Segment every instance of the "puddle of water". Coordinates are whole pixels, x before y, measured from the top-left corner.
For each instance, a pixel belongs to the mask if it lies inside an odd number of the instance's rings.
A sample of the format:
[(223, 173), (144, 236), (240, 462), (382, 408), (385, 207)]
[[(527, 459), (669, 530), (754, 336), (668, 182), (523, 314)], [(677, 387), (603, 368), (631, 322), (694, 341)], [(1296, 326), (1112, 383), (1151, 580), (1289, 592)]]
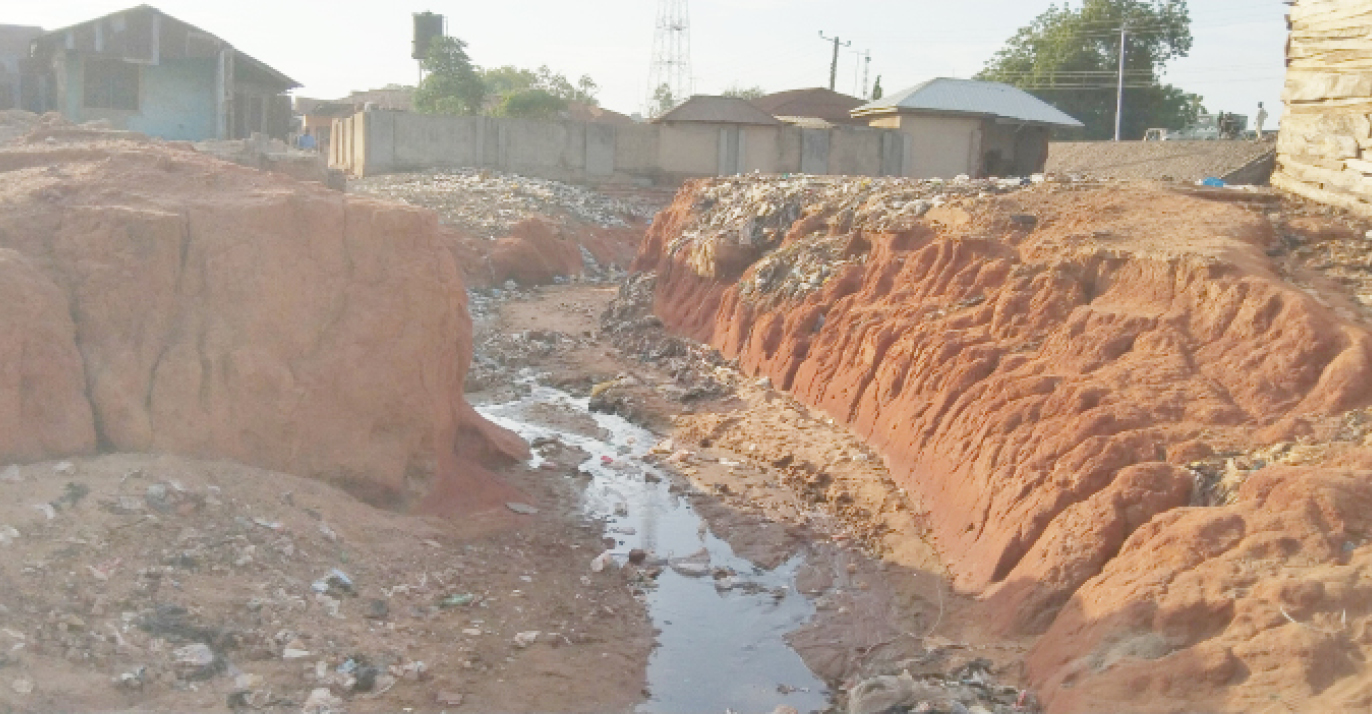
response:
[[(736, 571), (735, 582), (757, 585), (720, 593), (711, 577), (692, 578), (669, 569), (658, 578), (658, 587), (647, 591), (646, 603), (655, 626), (661, 631), (647, 671), (651, 697), (637, 708), (640, 714), (673, 714), (679, 712), (769, 712), (782, 703), (803, 712), (824, 710), (829, 703), (826, 689), (782, 638), (811, 618), (814, 607), (793, 588), (800, 557), (768, 572), (735, 555), (728, 544), (712, 535), (685, 497), (669, 493), (670, 478), (642, 460), (656, 442), (655, 436), (615, 415), (590, 414), (587, 399), (578, 399), (558, 390), (532, 384), (532, 393), (516, 402), (476, 407), (486, 418), (529, 439), (552, 436), (591, 455), (581, 468), (593, 477), (585, 498), (586, 515), (607, 521), (607, 530), (620, 541), (613, 554), (622, 565), (632, 548), (642, 548), (664, 557), (684, 557), (706, 548), (712, 567), (728, 567)], [(592, 416), (608, 438), (602, 440), (525, 421), (527, 410), (534, 405), (557, 405)], [(662, 481), (653, 484), (642, 477), (645, 472), (658, 473)], [(633, 529), (633, 535), (615, 534), (615, 529)]]

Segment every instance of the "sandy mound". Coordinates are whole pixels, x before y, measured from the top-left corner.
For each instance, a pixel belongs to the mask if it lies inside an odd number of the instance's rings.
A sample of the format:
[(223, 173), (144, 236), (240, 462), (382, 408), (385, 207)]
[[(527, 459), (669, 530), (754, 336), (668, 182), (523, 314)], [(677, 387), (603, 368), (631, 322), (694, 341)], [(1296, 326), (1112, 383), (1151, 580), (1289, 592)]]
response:
[[(959, 588), (984, 596), (1001, 632), (1048, 633), (1031, 659), (1032, 681), (1053, 711), (1099, 711), (1102, 702), (1147, 690), (1157, 711), (1198, 707), (1243, 709), (1271, 695), (1363, 702), (1356, 678), (1371, 644), (1359, 634), (1369, 623), (1347, 565), (1362, 545), (1358, 503), (1372, 495), (1366, 471), (1306, 468), (1249, 480), (1232, 506), (1203, 509), (1192, 461), (1318, 433), (1323, 419), (1372, 402), (1372, 336), (1338, 296), (1287, 283), (1268, 255), (1279, 237), (1261, 205), (1205, 200), (1156, 186), (1049, 186), (1010, 191), (1007, 186), (838, 179), (751, 178), (694, 183), (649, 233), (635, 267), (658, 271), (656, 311), (670, 327), (710, 344), (851, 427), (886, 456), (893, 478), (923, 510), (936, 546)], [(1256, 587), (1258, 575), (1292, 577), (1308, 568), (1308, 578), (1343, 581), (1296, 598), (1275, 585)], [(1309, 618), (1349, 608), (1337, 634)], [(1343, 658), (1330, 666), (1330, 646)]]
[(398, 501), (428, 493), (437, 483), (475, 498), (498, 495), (479, 463), (506, 453), (523, 453), (520, 441), (480, 420), (461, 397), (471, 341), (462, 280), (450, 252), (440, 243), (437, 220), (427, 211), (343, 196), (318, 186), (229, 164), (176, 146), (144, 141), (93, 141), (88, 135), (78, 140), (47, 139), (0, 149), (0, 291), (7, 308), (0, 387), (0, 426), (0, 461), (24, 461), (109, 450), (221, 458), (336, 482), (374, 500)]

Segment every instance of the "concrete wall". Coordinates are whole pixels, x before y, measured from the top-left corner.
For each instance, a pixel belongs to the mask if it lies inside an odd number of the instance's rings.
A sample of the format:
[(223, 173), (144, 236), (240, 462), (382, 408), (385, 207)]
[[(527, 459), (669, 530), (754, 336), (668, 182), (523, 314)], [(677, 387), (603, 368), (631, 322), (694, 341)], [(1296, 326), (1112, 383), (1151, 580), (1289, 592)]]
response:
[(329, 157), (331, 166), (359, 176), (396, 172), (465, 167), (488, 168), (565, 181), (669, 186), (691, 178), (753, 172), (839, 174), (874, 176), (906, 174), (907, 137), (897, 131), (852, 127), (812, 130), (789, 126), (744, 126), (724, 124), (680, 123), (616, 126), (568, 121), (537, 121), (480, 117), (448, 117), (373, 110), (334, 122)]
[(980, 168), (980, 149), (983, 119), (974, 117), (968, 118), (960, 117), (907, 115), (899, 117), (899, 129), (911, 139), (911, 153), (909, 157), (913, 164), (910, 175), (916, 178), (941, 178), (950, 179), (960, 175), (977, 176)]

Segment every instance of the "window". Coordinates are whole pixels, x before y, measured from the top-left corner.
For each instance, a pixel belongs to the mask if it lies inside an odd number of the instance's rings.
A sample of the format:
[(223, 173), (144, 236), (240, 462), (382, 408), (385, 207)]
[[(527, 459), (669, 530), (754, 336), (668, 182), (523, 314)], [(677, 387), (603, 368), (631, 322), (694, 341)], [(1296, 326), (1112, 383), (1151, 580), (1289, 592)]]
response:
[(139, 107), (139, 65), (117, 60), (88, 59), (84, 62), (84, 104), (86, 108), (136, 111)]

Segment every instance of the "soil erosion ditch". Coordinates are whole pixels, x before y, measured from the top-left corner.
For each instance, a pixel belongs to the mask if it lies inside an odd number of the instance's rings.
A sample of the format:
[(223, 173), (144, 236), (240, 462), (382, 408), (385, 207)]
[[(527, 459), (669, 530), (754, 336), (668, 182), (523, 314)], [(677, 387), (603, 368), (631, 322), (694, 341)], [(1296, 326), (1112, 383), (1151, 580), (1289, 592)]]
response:
[(1027, 681), (1050, 711), (1257, 711), (1285, 701), (1297, 710), (1366, 708), (1372, 697), (1364, 662), (1372, 645), (1367, 536), (1372, 523), (1372, 451), (1363, 448), (1363, 409), (1372, 399), (1372, 336), (1359, 297), (1297, 258), (1335, 234), (1268, 193), (1219, 192), (1220, 196), (1150, 184), (1010, 184), (853, 179), (751, 177), (694, 182), (654, 223), (634, 267), (652, 280), (655, 312), (670, 330), (717, 347), (747, 374), (764, 377), (852, 429), (885, 457), (894, 482), (906, 491), (958, 590), (980, 597), (993, 632), (1038, 638), (1027, 659)]

